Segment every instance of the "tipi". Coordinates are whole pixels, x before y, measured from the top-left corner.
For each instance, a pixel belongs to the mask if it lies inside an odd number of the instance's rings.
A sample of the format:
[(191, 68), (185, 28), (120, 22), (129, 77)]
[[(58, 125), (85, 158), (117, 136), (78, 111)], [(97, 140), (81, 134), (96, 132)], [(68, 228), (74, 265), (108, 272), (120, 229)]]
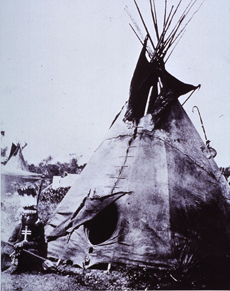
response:
[[(169, 32), (169, 27), (181, 2), (167, 14), (166, 7), (162, 33), (160, 36), (156, 24), (156, 11), (151, 5), (158, 43), (154, 45), (148, 31), (131, 83), (129, 101), (122, 109), (112, 124), (106, 137), (70, 190), (57, 208), (46, 228), (46, 233), (48, 240), (48, 257), (70, 260), (79, 267), (89, 267), (101, 263), (122, 263), (138, 266), (174, 266), (185, 249), (189, 252), (205, 255), (212, 253), (230, 253), (228, 242), (230, 238), (226, 220), (229, 222), (229, 187), (204, 143), (178, 100), (180, 96), (196, 89), (197, 87), (183, 83), (168, 73), (165, 68), (165, 55), (181, 33), (180, 27), (193, 5), (191, 0), (175, 27)], [(154, 52), (150, 52), (147, 46), (148, 39), (152, 44)], [(150, 62), (146, 56), (146, 50), (151, 57)]]
[(42, 175), (40, 174), (29, 172), (29, 170), (27, 166), (23, 156), (22, 151), (20, 144), (14, 145), (16, 144), (12, 143), (11, 149), (6, 165), (1, 165), (1, 192), (2, 194), (8, 191), (12, 190), (11, 184), (13, 183), (34, 182), (40, 179), (41, 179)]

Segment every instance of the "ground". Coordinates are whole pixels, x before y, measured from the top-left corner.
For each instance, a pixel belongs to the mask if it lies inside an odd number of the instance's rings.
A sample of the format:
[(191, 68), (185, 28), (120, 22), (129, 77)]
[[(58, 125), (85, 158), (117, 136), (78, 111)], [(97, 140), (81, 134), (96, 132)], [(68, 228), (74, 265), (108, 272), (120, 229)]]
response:
[(44, 272), (33, 271), (16, 274), (1, 273), (1, 290), (4, 291), (16, 290), (33, 291), (46, 291), (53, 290), (57, 291), (82, 290), (212, 290), (216, 289), (221, 290), (230, 290), (229, 274), (229, 270), (216, 276), (216, 274), (212, 274), (211, 276), (206, 276), (201, 269), (198, 268), (191, 272), (183, 274), (176, 271), (170, 272), (166, 270), (151, 270), (143, 268), (135, 268), (122, 267), (109, 272), (106, 270), (84, 270), (71, 267), (68, 269), (46, 273)]
[(36, 291), (44, 290), (42, 291), (65, 290), (90, 290), (83, 287), (79, 287), (79, 285), (73, 277), (62, 276), (55, 274), (37, 274), (27, 273), (18, 275), (14, 275), (6, 274), (2, 273), (1, 278), (1, 291), (15, 290)]
[[(39, 291), (41, 290), (41, 285), (43, 291), (56, 290), (100, 290), (136, 290), (137, 285), (133, 287), (128, 274), (124, 272), (118, 271), (113, 271), (109, 273), (105, 270), (81, 270), (79, 269), (77, 273), (73, 274), (61, 274), (56, 272), (54, 273), (31, 272), (30, 273), (12, 274), (2, 273), (2, 279), (1, 277), (2, 285), (2, 291), (14, 290)], [(138, 286), (143, 290), (148, 287), (148, 283), (143, 283), (142, 281), (142, 286)], [(158, 286), (157, 283), (154, 289), (160, 289), (160, 283)]]
[[(168, 279), (164, 276), (159, 278), (154, 274), (148, 278), (146, 278), (144, 273), (132, 273), (117, 271), (113, 271), (107, 274), (107, 271), (97, 270), (90, 270), (86, 271), (80, 270), (78, 274), (67, 274), (49, 273), (47, 274), (39, 272), (33, 272), (17, 274), (10, 274), (2, 273), (1, 282), (1, 290), (4, 291), (14, 290), (35, 291), (41, 291), (39, 290), (48, 291), (55, 290), (59, 291), (80, 290), (140, 290), (185, 289), (197, 289), (196, 286), (189, 286), (181, 285), (175, 278), (168, 276)], [(200, 285), (198, 289), (205, 289), (205, 286)]]

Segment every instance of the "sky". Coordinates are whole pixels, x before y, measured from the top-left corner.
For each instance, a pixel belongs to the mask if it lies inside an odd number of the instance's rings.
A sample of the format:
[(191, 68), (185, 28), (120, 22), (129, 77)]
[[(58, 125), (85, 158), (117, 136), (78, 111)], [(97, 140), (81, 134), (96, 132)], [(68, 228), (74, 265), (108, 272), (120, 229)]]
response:
[[(129, 97), (129, 87), (132, 76), (141, 48), (141, 44), (129, 26), (131, 20), (126, 12), (127, 8), (137, 22), (144, 37), (145, 33), (132, 0), (19, 0), (0, 0), (0, 63), (1, 129), (6, 132), (1, 144), (10, 147), (12, 142), (28, 143), (22, 153), (28, 162), (36, 164), (51, 155), (54, 160), (62, 161), (74, 153), (79, 159), (79, 164), (85, 164), (102, 141), (112, 121)], [(195, 85), (201, 84), (201, 89), (195, 92), (185, 104), (184, 108), (203, 139), (204, 137), (197, 112), (192, 112), (193, 105), (199, 107), (208, 139), (211, 140), (211, 146), (217, 150), (216, 162), (221, 168), (230, 165), (230, 42), (230, 0), (206, 0), (188, 25), (185, 33), (167, 62), (166, 69), (181, 81)], [(148, 26), (152, 29), (151, 15), (148, 1), (137, 1)], [(156, 0), (160, 27), (163, 1)], [(169, 4), (176, 1), (168, 0)], [(185, 97), (178, 99), (183, 102)]]

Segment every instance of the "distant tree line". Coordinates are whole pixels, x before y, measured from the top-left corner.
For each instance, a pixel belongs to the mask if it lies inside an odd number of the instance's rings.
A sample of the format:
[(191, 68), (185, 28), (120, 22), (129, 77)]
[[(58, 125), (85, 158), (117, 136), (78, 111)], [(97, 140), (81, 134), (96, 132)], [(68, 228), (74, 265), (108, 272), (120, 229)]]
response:
[(226, 179), (230, 177), (230, 166), (225, 168), (220, 168), (222, 172), (222, 173), (225, 177)]
[(7, 158), (6, 153), (8, 149), (8, 147), (3, 147), (5, 148), (1, 148), (1, 164), (5, 165), (7, 161)]
[(78, 162), (76, 158), (72, 158), (71, 162), (67, 162), (61, 163), (62, 162), (52, 163), (52, 158), (50, 155), (49, 157), (41, 161), (37, 166), (33, 164), (28, 164), (29, 171), (32, 172), (42, 174), (46, 176), (47, 178), (51, 178), (54, 176), (63, 176), (66, 172), (70, 174), (80, 174), (81, 172), (84, 168), (86, 164), (82, 165), (78, 165)]
[[(81, 172), (84, 168), (86, 164), (80, 165), (78, 165), (78, 163), (77, 158), (72, 158), (71, 161), (62, 163), (61, 162), (53, 163), (52, 162), (53, 159), (52, 156), (48, 156), (47, 158), (42, 160), (37, 166), (32, 163), (33, 164), (29, 164), (27, 161), (26, 163), (28, 167), (30, 172), (36, 173), (43, 174), (48, 178), (52, 178), (54, 176), (62, 176), (66, 172), (70, 174), (80, 174)], [(8, 160), (7, 154), (8, 147), (1, 147), (1, 164), (4, 165), (6, 164)]]

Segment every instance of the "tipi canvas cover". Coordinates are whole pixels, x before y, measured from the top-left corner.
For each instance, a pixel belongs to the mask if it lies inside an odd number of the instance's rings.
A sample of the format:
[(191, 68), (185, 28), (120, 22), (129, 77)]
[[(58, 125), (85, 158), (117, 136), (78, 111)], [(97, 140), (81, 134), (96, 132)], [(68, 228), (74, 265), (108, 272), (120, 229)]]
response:
[(122, 120), (122, 114), (110, 130), (108, 136), (97, 150), (79, 177), (76, 183), (70, 190), (57, 209), (46, 231), (54, 238), (65, 235), (48, 243), (49, 256), (66, 260), (71, 260), (79, 266), (90, 265), (103, 262), (120, 262), (132, 264), (152, 265), (159, 262), (169, 263), (172, 258), (176, 235), (191, 238), (199, 232), (209, 231), (213, 238), (217, 235), (216, 228), (224, 224), (224, 213), (214, 217), (212, 212), (205, 222), (201, 220), (208, 213), (202, 213), (206, 208), (213, 207), (220, 211), (225, 211), (224, 206), (225, 202), (222, 194), (222, 187), (227, 187), (221, 174), (212, 158), (208, 159), (205, 146), (178, 100), (170, 109), (167, 116), (162, 121), (160, 128), (152, 130), (151, 120), (149, 115), (142, 118), (134, 138), (134, 129), (130, 129)]
[(52, 189), (56, 189), (55, 190), (62, 187), (72, 187), (72, 186), (74, 183), (76, 179), (77, 175), (78, 174), (69, 174), (67, 173), (63, 176), (53, 176), (52, 186), (51, 184)]
[[(185, 248), (188, 252), (205, 255), (212, 253), (224, 254), (229, 253), (229, 232), (227, 228), (229, 189), (211, 154), (201, 138), (178, 100), (179, 96), (198, 88), (184, 83), (171, 76), (165, 69), (163, 59), (168, 48), (165, 44), (163, 33), (149, 62), (146, 57), (147, 37), (144, 43), (131, 83), (129, 100), (112, 124), (105, 139), (95, 152), (92, 158), (56, 210), (46, 229), (48, 241), (48, 256), (68, 260), (81, 267), (89, 267), (101, 263), (122, 263), (131, 265), (152, 266), (160, 265), (174, 266)], [(158, 81), (161, 86), (159, 91)]]

